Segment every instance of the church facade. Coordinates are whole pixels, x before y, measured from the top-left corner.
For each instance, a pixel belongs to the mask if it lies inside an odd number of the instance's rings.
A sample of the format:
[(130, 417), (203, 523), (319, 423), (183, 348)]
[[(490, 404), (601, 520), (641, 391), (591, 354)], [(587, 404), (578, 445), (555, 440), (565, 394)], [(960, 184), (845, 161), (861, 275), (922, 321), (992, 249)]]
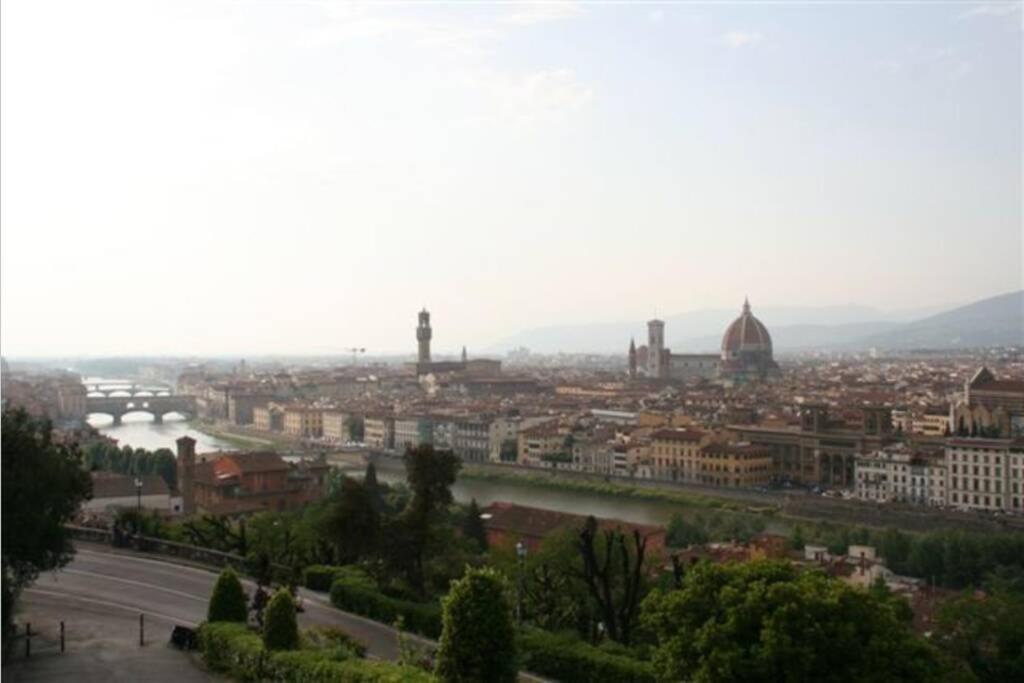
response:
[(745, 301), (741, 314), (727, 328), (723, 336), (720, 354), (674, 354), (664, 344), (665, 321), (656, 319), (649, 321), (647, 345), (637, 348), (631, 339), (629, 350), (629, 371), (632, 379), (642, 375), (657, 381), (715, 380), (730, 385), (761, 381), (773, 381), (780, 376), (779, 367), (774, 360), (771, 337), (763, 323), (752, 314), (749, 302)]

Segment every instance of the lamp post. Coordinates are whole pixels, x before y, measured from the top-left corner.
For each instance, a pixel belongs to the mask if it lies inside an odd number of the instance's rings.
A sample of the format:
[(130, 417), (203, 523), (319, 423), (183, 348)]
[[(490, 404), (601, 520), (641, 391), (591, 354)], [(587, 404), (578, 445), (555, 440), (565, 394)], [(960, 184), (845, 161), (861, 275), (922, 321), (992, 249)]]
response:
[(523, 601), (525, 589), (525, 563), (527, 555), (527, 547), (522, 541), (518, 541), (515, 546), (518, 563), (519, 572), (519, 578), (517, 590), (517, 600), (516, 613), (518, 625), (521, 625), (523, 616)]
[(134, 484), (136, 489), (137, 495), (137, 513), (141, 522), (141, 494), (143, 483), (140, 477), (135, 477)]

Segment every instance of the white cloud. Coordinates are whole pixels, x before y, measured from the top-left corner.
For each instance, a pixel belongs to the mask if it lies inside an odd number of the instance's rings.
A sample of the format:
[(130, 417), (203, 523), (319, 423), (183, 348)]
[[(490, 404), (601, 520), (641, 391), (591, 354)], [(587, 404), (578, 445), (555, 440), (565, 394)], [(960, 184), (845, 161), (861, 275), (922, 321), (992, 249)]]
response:
[(479, 123), (501, 122), (527, 126), (539, 123), (560, 120), (565, 116), (584, 107), (593, 98), (593, 88), (579, 82), (574, 71), (568, 68), (555, 68), (519, 75), (483, 70), (463, 74), (459, 81), (464, 88), (482, 93), (484, 109), (480, 111)]
[(566, 0), (543, 2), (531, 2), (517, 5), (514, 11), (501, 15), (498, 19), (500, 23), (519, 25), (529, 25), (572, 18), (582, 13), (581, 3)]
[(960, 14), (959, 19), (965, 19), (979, 17), (1002, 17), (1011, 16), (1021, 11), (1022, 3), (1018, 1), (1012, 1), (1010, 2), (988, 3), (976, 6)]
[(748, 31), (741, 31), (737, 30), (728, 32), (722, 36), (722, 43), (726, 46), (732, 49), (737, 49), (746, 47), (750, 47), (762, 42), (764, 37), (761, 33)]

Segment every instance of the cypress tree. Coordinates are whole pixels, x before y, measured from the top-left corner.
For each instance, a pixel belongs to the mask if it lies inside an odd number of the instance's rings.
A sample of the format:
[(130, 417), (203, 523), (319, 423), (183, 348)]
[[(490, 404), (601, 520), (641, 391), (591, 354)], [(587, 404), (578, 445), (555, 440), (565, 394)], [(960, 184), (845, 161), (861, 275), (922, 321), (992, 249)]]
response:
[(463, 536), (476, 542), (480, 551), (486, 551), (488, 547), (488, 543), (486, 529), (476, 500), (473, 498), (467, 510), (462, 529)]
[(443, 628), (437, 657), (436, 674), (446, 683), (485, 681), (496, 683), (512, 683), (517, 680), (516, 636), (507, 585), (502, 575), (490, 568), (477, 569), (469, 568), (463, 578), (452, 584), (451, 590), (443, 600)]
[(248, 613), (246, 597), (241, 584), (236, 574), (230, 567), (222, 571), (216, 583), (208, 606), (207, 621), (214, 622), (247, 622)]
[(291, 594), (287, 589), (281, 588), (271, 599), (265, 611), (263, 638), (265, 647), (269, 650), (289, 650), (298, 648), (299, 640), (295, 604)]

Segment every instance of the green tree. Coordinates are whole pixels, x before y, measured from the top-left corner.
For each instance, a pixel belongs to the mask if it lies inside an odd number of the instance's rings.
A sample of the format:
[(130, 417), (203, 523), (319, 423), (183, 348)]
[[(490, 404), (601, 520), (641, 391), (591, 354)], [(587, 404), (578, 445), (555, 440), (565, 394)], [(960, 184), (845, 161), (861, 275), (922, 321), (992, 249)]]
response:
[(769, 681), (925, 681), (958, 680), (956, 668), (942, 662), (941, 652), (912, 634), (905, 608), (896, 602), (902, 598), (857, 590), (815, 571), (804, 571), (787, 562), (757, 561), (743, 564), (719, 565), (700, 563), (686, 573), (681, 590), (651, 592), (643, 604), (643, 622), (656, 641), (653, 660), (659, 681), (695, 680), (709, 683)]
[(466, 511), (462, 528), (462, 532), (464, 537), (473, 541), (481, 552), (485, 552), (488, 547), (487, 532), (481, 514), (480, 510), (474, 497)]
[(445, 522), (444, 514), (453, 500), (450, 490), (461, 464), (458, 458), (450, 451), (436, 450), (429, 443), (406, 451), (405, 458), (407, 481), (412, 493), (412, 497), (398, 519), (390, 527), (391, 539), (395, 544), (389, 549), (391, 562), (401, 570), (413, 591), (424, 598), (427, 579), (424, 566), (431, 552), (444, 552), (433, 541), (438, 538), (435, 527)]
[(12, 609), (21, 590), (35, 579), (39, 573), (63, 566), (69, 562), (73, 554), (70, 534), (64, 526), (91, 495), (91, 478), (82, 468), (81, 454), (76, 444), (54, 443), (50, 421), (31, 418), (24, 409), (4, 409), (0, 426), (0, 456), (2, 460), (2, 561), (3, 583), (3, 638), (5, 650), (13, 627)]
[(214, 622), (247, 622), (248, 614), (247, 601), (244, 591), (237, 575), (230, 567), (221, 572), (216, 583), (208, 606), (207, 621)]
[(299, 636), (296, 615), (296, 605), (290, 592), (283, 588), (278, 590), (268, 603), (264, 615), (263, 638), (265, 647), (269, 650), (287, 650), (296, 649), (299, 644)]
[(1024, 680), (1024, 595), (998, 583), (989, 593), (983, 595), (967, 592), (943, 606), (938, 617), (934, 640), (938, 645), (967, 663), (979, 681), (998, 683)]
[(670, 520), (666, 532), (666, 540), (669, 545), (675, 547), (680, 548), (707, 543), (709, 539), (707, 533), (696, 524), (686, 521), (684, 517), (678, 513), (674, 513)]
[(384, 507), (384, 503), (383, 492), (378, 481), (376, 468), (373, 462), (368, 462), (363, 479), (362, 484), (375, 510), (379, 513), (383, 511)]
[(517, 678), (516, 637), (507, 585), (502, 575), (493, 569), (468, 569), (464, 577), (453, 584), (449, 593), (443, 600), (443, 627), (437, 658), (436, 673), (445, 682), (456, 683), (486, 681), (496, 683), (513, 683)]
[(647, 587), (645, 566), (646, 540), (635, 529), (631, 536), (632, 543), (628, 543), (626, 534), (617, 529), (606, 529), (600, 532), (595, 518), (591, 516), (579, 532), (578, 545), (583, 563), (583, 578), (592, 599), (598, 608), (601, 619), (609, 638), (626, 645), (631, 643), (634, 628), (639, 612), (639, 606)]
[(324, 533), (336, 550), (337, 561), (343, 565), (355, 562), (372, 552), (378, 538), (380, 522), (379, 514), (365, 485), (350, 477), (342, 481), (340, 490), (333, 499), (323, 519), (322, 526)]
[(345, 420), (345, 427), (349, 436), (349, 440), (355, 442), (363, 442), (365, 431), (363, 418), (353, 415), (349, 415)]

